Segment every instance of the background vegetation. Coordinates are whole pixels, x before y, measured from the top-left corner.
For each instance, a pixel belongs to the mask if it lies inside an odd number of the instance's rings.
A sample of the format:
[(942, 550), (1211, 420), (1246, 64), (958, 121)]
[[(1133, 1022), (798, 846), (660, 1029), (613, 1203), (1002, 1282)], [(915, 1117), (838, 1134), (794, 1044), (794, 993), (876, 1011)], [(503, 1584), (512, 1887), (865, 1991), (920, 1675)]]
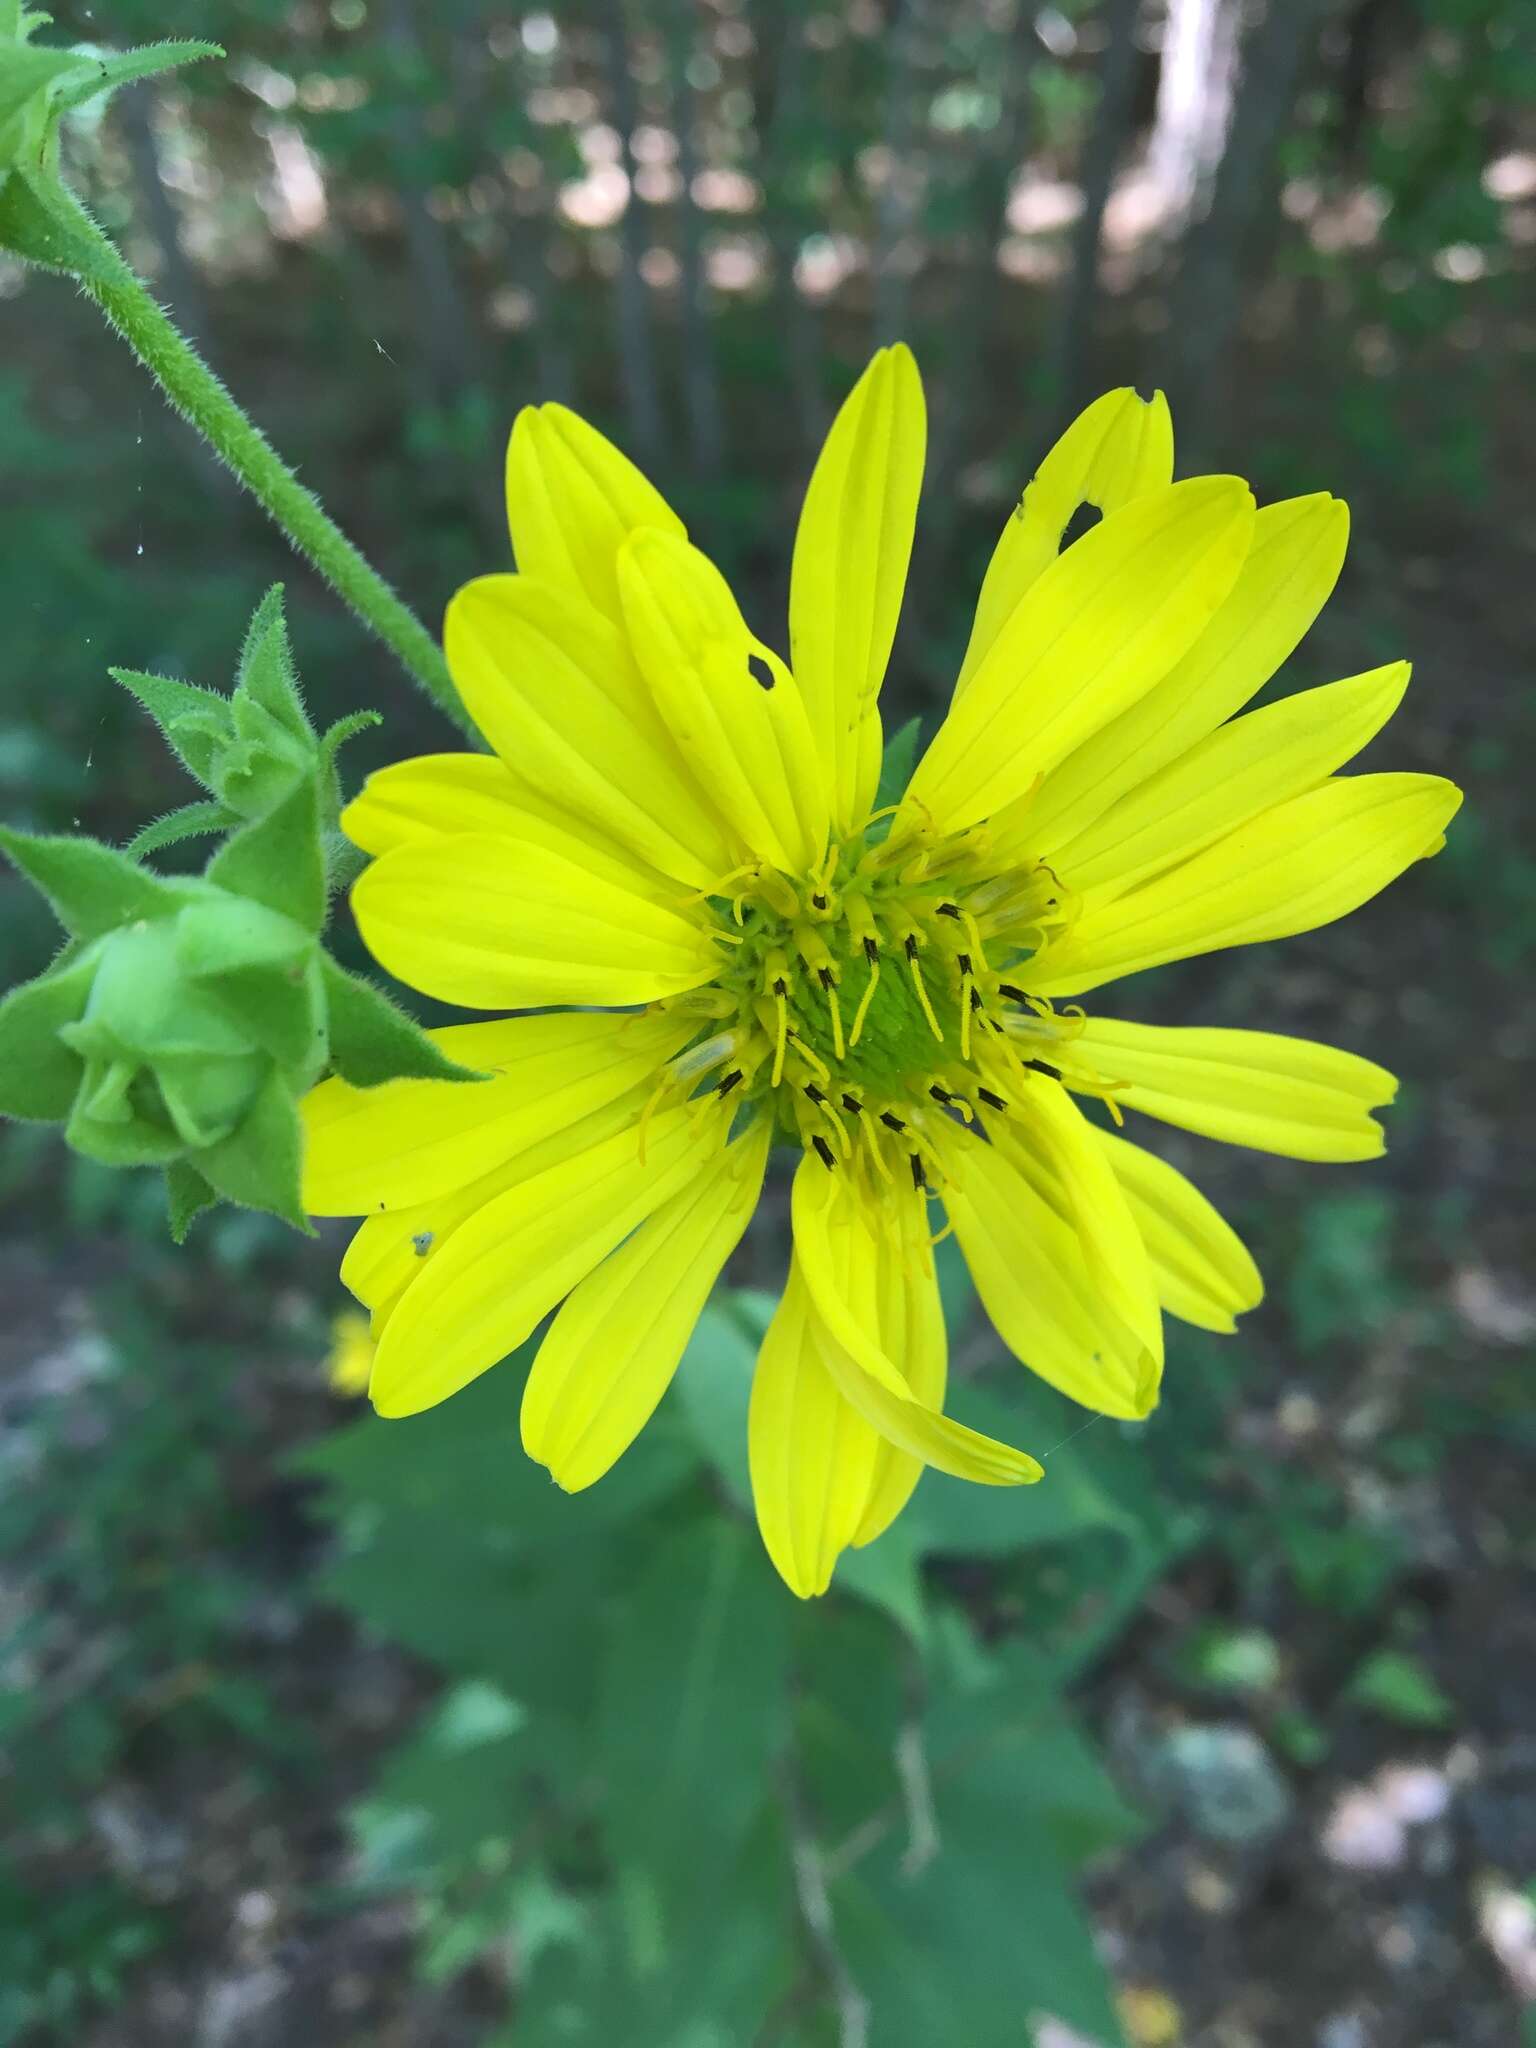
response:
[[(517, 1361), (417, 1423), (362, 1421), (325, 1378), (338, 1246), (224, 1211), (172, 1255), (153, 1183), (95, 1168), (21, 1126), (1, 1136), (0, 1521), (0, 2042), (110, 2048), (470, 2048), (995, 2048), (1127, 2041), (1141, 2048), (1508, 2048), (1536, 1991), (1531, 1422), (1536, 897), (1530, 613), (1536, 460), (1536, 23), (1527, 0), (656, 0), (529, 9), (459, 0), (131, 0), (57, 8), (56, 34), (120, 45), (157, 34), (216, 35), (231, 56), (74, 120), (67, 145), (81, 190), (309, 482), (430, 620), (459, 580), (505, 561), (500, 452), (518, 404), (573, 400), (647, 464), (765, 621), (781, 618), (793, 513), (820, 428), (876, 338), (905, 335), (924, 364), (934, 452), (889, 721), (940, 708), (997, 524), (1075, 401), (1116, 380), (1171, 390), (1183, 464), (1240, 468), (1264, 497), (1328, 487), (1351, 499), (1356, 537), (1339, 596), (1278, 687), (1313, 684), (1406, 652), (1418, 676), (1379, 763), (1451, 771), (1470, 791), (1446, 852), (1343, 928), (1142, 978), (1138, 1015), (1295, 1029), (1369, 1052), (1405, 1077), (1384, 1163), (1322, 1170), (1165, 1138), (1258, 1250), (1272, 1293), (1235, 1341), (1177, 1333), (1162, 1409), (1141, 1429), (1084, 1420), (1001, 1359), (955, 1266), (945, 1272), (963, 1415), (1052, 1454), (1047, 1487), (993, 1500), (929, 1474), (908, 1517), (804, 1611), (773, 1580), (743, 1513), (746, 1374), (784, 1246), (761, 1234), (700, 1332), (658, 1426), (596, 1492), (568, 1502), (516, 1450)], [(190, 793), (106, 663), (227, 685), (245, 616), (280, 575), (316, 714), (377, 704), (387, 722), (350, 748), (349, 770), (450, 741), (383, 655), (297, 566), (64, 284), (0, 265), (0, 816), (119, 838)], [(2, 883), (2, 978), (36, 972), (53, 943), (40, 903)]]

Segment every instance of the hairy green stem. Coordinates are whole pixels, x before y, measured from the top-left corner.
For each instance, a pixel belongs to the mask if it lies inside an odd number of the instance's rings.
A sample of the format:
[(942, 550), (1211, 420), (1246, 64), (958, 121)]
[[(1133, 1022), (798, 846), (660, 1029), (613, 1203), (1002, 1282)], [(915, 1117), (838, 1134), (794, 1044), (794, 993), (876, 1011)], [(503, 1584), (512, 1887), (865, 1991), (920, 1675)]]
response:
[(397, 657), (432, 700), (472, 738), (475, 733), (434, 638), (345, 535), (267, 441), (98, 226), (81, 207), (74, 228), (88, 233), (100, 262), (77, 274), (82, 289), (98, 306), (156, 380), (172, 406), (190, 422), (302, 554)]

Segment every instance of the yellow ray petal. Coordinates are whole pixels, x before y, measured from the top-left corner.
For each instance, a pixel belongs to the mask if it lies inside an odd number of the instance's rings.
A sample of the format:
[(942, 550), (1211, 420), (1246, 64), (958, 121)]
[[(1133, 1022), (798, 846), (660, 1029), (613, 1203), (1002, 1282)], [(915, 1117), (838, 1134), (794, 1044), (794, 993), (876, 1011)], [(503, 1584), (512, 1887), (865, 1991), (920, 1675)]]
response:
[(1419, 857), (1456, 811), (1462, 793), (1442, 778), (1410, 774), (1379, 774), (1337, 779), (1266, 811), (1188, 861), (1101, 906), (1089, 903), (1059, 942), (1049, 945), (1029, 965), (1030, 992), (1053, 997), (1082, 993), (1108, 980), (1174, 959), (1299, 933), (1336, 920), (1369, 899)]
[(414, 839), (466, 832), (515, 832), (520, 783), (496, 756), (464, 752), (413, 757), (369, 774), (360, 792), (342, 811), (341, 827), (355, 845), (375, 857)]
[(653, 1091), (648, 1079), (602, 1107), (587, 1112), (504, 1159), (474, 1181), (423, 1201), (370, 1215), (353, 1234), (339, 1272), (344, 1285), (370, 1310), (373, 1334), (377, 1339), (404, 1293), (442, 1253), (457, 1229), (498, 1195), (623, 1131), (638, 1145), (638, 1122)]
[(636, 889), (658, 901), (676, 905), (680, 892), (677, 884), (615, 842), (608, 832), (543, 796), (494, 756), (467, 754), (411, 758), (372, 774), (340, 819), (353, 843), (378, 856), (402, 845), (441, 837), (483, 833), (516, 840), (551, 851), (622, 888)]
[(1045, 858), (1088, 826), (1120, 797), (1179, 756), (1244, 705), (1293, 652), (1331, 594), (1344, 558), (1349, 526), (1347, 507), (1323, 493), (1266, 506), (1256, 514), (1251, 548), (1230, 591), (1203, 632), (1158, 683), (1065, 757), (1038, 792), (993, 824), (1002, 839)]
[(397, 1301), (380, 1337), (369, 1394), (380, 1414), (392, 1417), (415, 1413), (446, 1398), (520, 1345), (548, 1311), (632, 1231), (699, 1173), (725, 1136), (720, 1116), (699, 1117), (691, 1106), (680, 1106), (652, 1118), (643, 1162), (634, 1129), (624, 1129), (516, 1184), (465, 1219)]
[(1150, 689), (1188, 649), (1227, 595), (1247, 552), (1253, 524), (1253, 500), (1240, 479), (1206, 476), (1141, 496), (1106, 518), (1044, 571), (1016, 605), (917, 767), (907, 797), (914, 810), (942, 831), (963, 829), (1022, 796), (1074, 748)]
[(894, 637), (910, 558), (925, 456), (926, 416), (920, 377), (910, 351), (900, 343), (877, 353), (839, 410), (813, 471), (799, 520), (793, 552), (789, 614), (791, 666), (801, 687), (827, 773), (834, 821), (844, 831), (860, 822), (872, 802), (879, 774), (880, 730), (877, 701)]
[(694, 987), (710, 978), (719, 959), (699, 923), (647, 895), (595, 875), (578, 862), (524, 841), (472, 834), (409, 843), (374, 861), (354, 885), (351, 902), (358, 927), (375, 958), (401, 981), (443, 1000), (471, 1008), (498, 1009), (585, 1003), (615, 1006), (646, 1002)]
[(333, 1076), (309, 1092), (300, 1105), (304, 1128), (303, 1196), (305, 1209), (313, 1215), (372, 1215), (431, 1200), (479, 1178), (557, 1130), (637, 1087), (687, 1042), (696, 1020), (602, 1012), (548, 1014), (442, 1028), (428, 1034), (452, 1059), (493, 1077), (475, 1084), (405, 1079), (361, 1089)]
[(1024, 1484), (1043, 1477), (1042, 1467), (1030, 1456), (955, 1422), (918, 1401), (911, 1386), (872, 1333), (871, 1319), (855, 1307), (870, 1293), (881, 1255), (874, 1240), (888, 1225), (880, 1203), (865, 1200), (847, 1176), (829, 1172), (809, 1154), (796, 1173), (793, 1197), (794, 1245), (818, 1321), (826, 1338), (824, 1361), (843, 1396), (883, 1436), (910, 1455), (954, 1476), (986, 1484)]
[(792, 1263), (786, 1289), (762, 1342), (753, 1379), (749, 1417), (749, 1462), (756, 1515), (768, 1555), (790, 1589), (803, 1599), (826, 1592), (838, 1556), (854, 1539), (864, 1516), (884, 1439), (844, 1398), (825, 1361), (827, 1345), (797, 1261)]
[(582, 1490), (605, 1474), (649, 1420), (672, 1377), (712, 1287), (746, 1227), (760, 1192), (772, 1128), (766, 1118), (754, 1130), (720, 1153), (577, 1286), (557, 1314), (535, 1360), (524, 1393), (520, 1420), (524, 1448), (568, 1491)]
[(1024, 1364), (1068, 1397), (1096, 1411), (1126, 1419), (1143, 1419), (1157, 1403), (1162, 1362), (1112, 1309), (1088, 1261), (1074, 1215), (1056, 1176), (1026, 1144), (986, 1144), (958, 1131), (943, 1138), (944, 1162), (951, 1179), (944, 1192), (945, 1206), (980, 1297), (1000, 1337)]
[(1162, 1302), (1169, 1312), (1199, 1327), (1229, 1334), (1235, 1327), (1235, 1316), (1256, 1307), (1264, 1295), (1262, 1279), (1246, 1247), (1203, 1194), (1176, 1169), (1141, 1147), (1097, 1129), (1092, 1134), (1121, 1183), (1146, 1244)]
[(1091, 1017), (1073, 1044), (1099, 1080), (1113, 1087), (1117, 1103), (1205, 1136), (1295, 1158), (1336, 1162), (1376, 1158), (1384, 1149), (1383, 1131), (1368, 1111), (1393, 1100), (1397, 1083), (1390, 1073), (1364, 1058), (1332, 1047), (1284, 1035), (1242, 1030), (1152, 1026)]
[[(828, 820), (823, 773), (798, 685), (788, 671), (753, 639), (724, 578), (705, 555), (678, 538), (642, 529), (620, 551), (619, 580), (631, 642), (673, 743), (751, 852), (794, 874), (820, 860), (826, 844)], [(749, 664), (755, 655), (765, 680), (760, 683)]]
[(619, 624), (622, 618), (616, 579), (616, 557), (625, 538), (638, 527), (649, 525), (682, 537), (684, 524), (636, 466), (584, 419), (559, 404), (550, 403), (519, 412), (509, 441), (506, 470), (508, 516), (515, 559), (521, 572), (580, 597)]
[(955, 687), (958, 696), (1025, 592), (1057, 556), (1066, 528), (1081, 505), (1092, 505), (1105, 515), (1149, 491), (1168, 487), (1173, 473), (1173, 433), (1167, 403), (1160, 390), (1144, 402), (1133, 388), (1122, 388), (1105, 393), (1078, 416), (1046, 455), (1003, 529), (983, 581), (970, 638)]
[(1161, 869), (1190, 858), (1261, 811), (1318, 785), (1359, 751), (1395, 713), (1409, 680), (1409, 663), (1397, 662), (1353, 678), (1296, 694), (1226, 724), (1120, 800), (1077, 837), (1050, 856), (1053, 869), (1072, 890), (1121, 893)]
[[(880, 1240), (885, 1253), (875, 1274), (875, 1303), (881, 1347), (887, 1356), (898, 1361), (915, 1400), (924, 1408), (942, 1411), (947, 1383), (947, 1334), (936, 1279), (926, 1205), (902, 1206), (897, 1228)], [(910, 1498), (923, 1470), (922, 1461), (881, 1437), (869, 1486), (866, 1507), (850, 1540), (854, 1548), (872, 1542), (894, 1522)]]
[(1012, 1093), (1016, 1121), (993, 1126), (993, 1145), (1025, 1176), (1038, 1171), (1055, 1177), (1051, 1197), (1060, 1201), (1081, 1245), (1089, 1281), (1113, 1316), (1126, 1326), (1160, 1372), (1163, 1360), (1163, 1337), (1156, 1293), (1140, 1236), (1123, 1193), (1093, 1141), (1093, 1132), (1068, 1092), (1055, 1080), (1031, 1073), (1017, 1077)]
[(445, 623), (445, 652), (455, 683), (477, 725), (516, 775), (595, 827), (643, 863), (701, 890), (739, 864), (742, 851), (694, 780), (669, 735), (620, 628), (572, 595), (524, 577), (491, 576), (469, 582), (450, 602)]

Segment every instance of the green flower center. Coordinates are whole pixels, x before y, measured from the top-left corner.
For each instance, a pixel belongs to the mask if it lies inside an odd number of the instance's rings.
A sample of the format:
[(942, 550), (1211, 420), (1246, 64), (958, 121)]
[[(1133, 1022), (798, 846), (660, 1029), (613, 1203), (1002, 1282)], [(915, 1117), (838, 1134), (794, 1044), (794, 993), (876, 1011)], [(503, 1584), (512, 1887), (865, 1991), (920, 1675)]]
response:
[(723, 957), (716, 981), (665, 1006), (700, 1018), (700, 1031), (668, 1071), (687, 1090), (713, 1089), (772, 1115), (781, 1134), (817, 1151), (827, 1164), (864, 1155), (881, 1174), (900, 1164), (885, 1155), (907, 1151), (913, 1182), (925, 1186), (923, 1122), (939, 1114), (973, 1115), (975, 1104), (996, 1105), (1019, 1056), (1009, 1045), (1007, 1013), (1031, 1001), (1019, 977), (1048, 930), (1064, 921), (1059, 889), (1046, 868), (1000, 862), (990, 853), (984, 829), (946, 839), (908, 826), (888, 836), (875, 827), (830, 848), (820, 867), (796, 879), (759, 867), (725, 881), (706, 912)]

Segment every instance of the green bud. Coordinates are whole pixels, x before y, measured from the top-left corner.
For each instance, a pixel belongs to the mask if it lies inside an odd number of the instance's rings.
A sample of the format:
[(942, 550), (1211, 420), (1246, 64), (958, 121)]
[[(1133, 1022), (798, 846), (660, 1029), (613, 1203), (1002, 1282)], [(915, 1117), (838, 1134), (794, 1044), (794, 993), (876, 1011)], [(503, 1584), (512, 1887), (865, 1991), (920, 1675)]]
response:
[[(229, 697), (178, 680), (116, 671), (212, 798), (155, 821), (125, 852), (86, 838), (0, 832), (0, 849), (48, 899), (70, 941), (50, 970), (0, 1001), (0, 1114), (63, 1123), (68, 1144), (109, 1166), (160, 1166), (166, 1173), (169, 1222), (178, 1243), (199, 1211), (222, 1198), (269, 1211), (307, 1230), (299, 1199), (302, 1131), (297, 1102), (329, 1069), (364, 1088), (398, 1078), (480, 1079), (447, 1057), (391, 998), (330, 960), (320, 945), (330, 891), (341, 881), (335, 751), (372, 713), (353, 714), (317, 737), (304, 711), (276, 586), (255, 611)], [(157, 875), (136, 854), (209, 830), (225, 834), (200, 877)], [(7, 1), (0, 0), (0, 53), (3, 57)]]

